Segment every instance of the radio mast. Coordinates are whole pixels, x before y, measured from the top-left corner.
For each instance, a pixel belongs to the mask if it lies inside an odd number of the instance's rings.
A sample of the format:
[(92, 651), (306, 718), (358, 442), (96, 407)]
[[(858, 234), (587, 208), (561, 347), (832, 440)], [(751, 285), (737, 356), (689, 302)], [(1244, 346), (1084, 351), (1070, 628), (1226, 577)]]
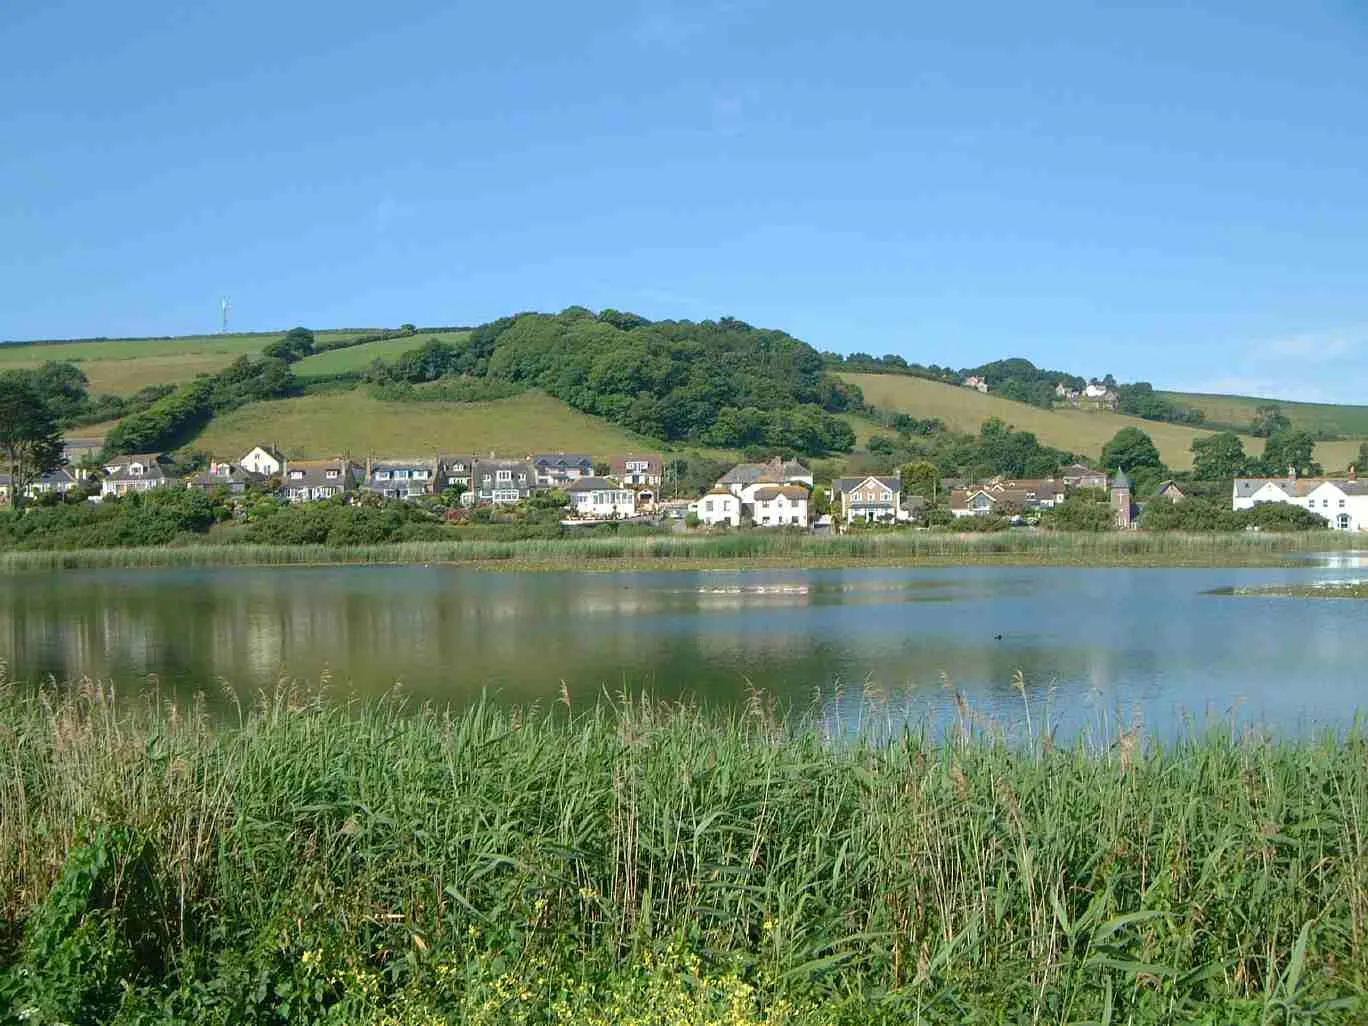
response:
[(220, 333), (227, 333), (229, 315), (231, 307), (228, 298), (225, 297), (221, 299), (221, 314)]

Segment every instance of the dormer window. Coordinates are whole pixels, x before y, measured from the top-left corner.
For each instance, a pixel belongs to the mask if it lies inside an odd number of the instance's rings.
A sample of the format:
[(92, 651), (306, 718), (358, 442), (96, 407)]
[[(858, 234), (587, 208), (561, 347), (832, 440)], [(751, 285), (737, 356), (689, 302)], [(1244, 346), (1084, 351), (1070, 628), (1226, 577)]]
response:
[(502, 483), (512, 481), (512, 470), (497, 470), (497, 480)]
[(290, 470), (289, 475), (290, 479), (295, 480), (301, 479), (305, 476), (304, 471), (298, 470)]
[(324, 475), (326, 479), (336, 479), (340, 476), (340, 472), (335, 469), (327, 469)]
[(387, 480), (391, 477), (389, 471), (385, 470), (380, 470), (375, 472), (375, 478), (378, 480)]

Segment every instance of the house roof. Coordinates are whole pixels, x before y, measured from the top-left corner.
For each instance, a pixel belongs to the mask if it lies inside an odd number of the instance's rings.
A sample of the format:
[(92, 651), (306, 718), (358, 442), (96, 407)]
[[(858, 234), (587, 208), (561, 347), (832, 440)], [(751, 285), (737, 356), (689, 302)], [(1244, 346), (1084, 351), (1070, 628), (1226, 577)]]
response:
[(537, 466), (567, 467), (582, 466), (586, 464), (592, 466), (593, 460), (590, 455), (581, 453), (561, 453), (542, 453), (534, 454), (533, 459)]
[(842, 493), (849, 493), (868, 481), (873, 480), (888, 488), (896, 494), (901, 490), (901, 480), (896, 477), (887, 477), (872, 475), (866, 475), (861, 477), (838, 478), (833, 481), (833, 489)]
[(771, 501), (781, 496), (788, 499), (805, 501), (810, 497), (807, 489), (794, 485), (772, 485), (759, 488), (754, 492), (754, 499), (758, 501)]
[(624, 490), (618, 483), (607, 478), (591, 476), (589, 477), (582, 477), (573, 482), (566, 490), (571, 493), (577, 493), (604, 490)]
[(351, 474), (344, 473), (337, 477), (326, 477), (326, 469), (320, 468), (306, 470), (301, 477), (287, 478), (283, 485), (283, 489), (287, 491), (294, 490), (320, 488), (336, 488), (345, 490), (353, 486), (355, 482)]
[(657, 454), (629, 454), (613, 456), (609, 464), (615, 473), (622, 473), (626, 471), (626, 465), (628, 461), (639, 462), (644, 460), (647, 464), (647, 472), (659, 473), (663, 467), (663, 457)]
[(275, 459), (277, 462), (282, 461), (283, 457), (279, 450), (272, 445), (260, 444), (256, 444), (244, 454), (244, 458), (254, 452), (259, 450)]
[(710, 491), (705, 494), (708, 496), (722, 496), (736, 498), (720, 481)]
[(761, 482), (784, 483), (796, 477), (812, 477), (811, 471), (798, 460), (783, 461), (776, 458), (766, 463), (739, 463), (725, 474), (718, 482), (725, 485), (734, 484), (746, 485)]

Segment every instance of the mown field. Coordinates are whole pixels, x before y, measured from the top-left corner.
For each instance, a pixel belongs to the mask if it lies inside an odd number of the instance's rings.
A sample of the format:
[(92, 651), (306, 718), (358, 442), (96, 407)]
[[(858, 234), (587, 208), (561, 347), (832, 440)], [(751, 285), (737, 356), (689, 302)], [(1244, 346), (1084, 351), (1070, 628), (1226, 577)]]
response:
[(451, 342), (464, 337), (467, 333), (449, 333), (433, 335), (423, 334), (362, 344), (358, 346), (324, 352), (307, 357), (293, 365), (294, 373), (303, 378), (322, 377), (365, 370), (377, 359), (387, 361), (419, 347), (433, 338)]
[(1298, 742), (1216, 727), (1161, 746), (1128, 729), (1057, 738), (1027, 708), (1011, 723), (985, 723), (961, 698), (959, 727), (942, 739), (902, 725), (894, 702), (867, 688), (858, 738), (826, 706), (780, 711), (758, 693), (734, 711), (569, 694), (548, 710), (505, 709), (487, 701), (461, 711), (347, 702), (288, 685), (222, 717), (156, 700), (126, 700), (88, 682), (36, 692), (0, 686), (0, 1018), (35, 1023), (388, 1024), (392, 1026), (824, 1026), (868, 1024), (1252, 1024), (1326, 1026), (1364, 1022), (1368, 1002), (1368, 745), (1359, 731)]
[[(281, 337), (284, 333), (251, 333), (175, 337), (170, 339), (90, 340), (34, 344), (30, 343), (0, 344), (0, 369), (35, 367), (50, 361), (69, 361), (77, 364), (90, 380), (92, 393), (130, 395), (149, 385), (172, 384), (190, 380), (201, 373), (213, 373), (225, 367), (240, 356), (254, 354)], [(318, 331), (315, 336), (321, 341), (334, 341), (358, 336), (363, 331)]]
[(1172, 392), (1165, 392), (1160, 394), (1184, 405), (1200, 409), (1211, 423), (1247, 427), (1259, 406), (1275, 404), (1296, 428), (1351, 438), (1368, 438), (1368, 405), (1349, 405), (1302, 403), (1251, 397)]
[(260, 442), (277, 444), (287, 456), (298, 458), (349, 454), (353, 457), (496, 451), (502, 454), (524, 454), (535, 451), (582, 451), (606, 457), (620, 451), (659, 451), (659, 443), (633, 434), (606, 421), (583, 414), (542, 393), (528, 393), (511, 398), (479, 403), (387, 402), (374, 399), (363, 388), (250, 405), (215, 418), (190, 447), (233, 459)]
[[(840, 374), (843, 379), (861, 386), (868, 402), (885, 409), (903, 412), (922, 418), (938, 417), (955, 430), (975, 432), (984, 421), (994, 416), (1019, 429), (1033, 432), (1043, 443), (1096, 459), (1104, 446), (1121, 428), (1132, 426), (1147, 432), (1159, 449), (1165, 462), (1173, 469), (1190, 469), (1192, 465), (1191, 442), (1196, 438), (1208, 435), (1208, 431), (1110, 413), (1075, 410), (1047, 410), (954, 386), (903, 375)], [(1359, 440), (1317, 443), (1316, 458), (1330, 471), (1346, 469), (1357, 457)], [(1248, 454), (1262, 453), (1263, 440), (1244, 435), (1243, 441)]]

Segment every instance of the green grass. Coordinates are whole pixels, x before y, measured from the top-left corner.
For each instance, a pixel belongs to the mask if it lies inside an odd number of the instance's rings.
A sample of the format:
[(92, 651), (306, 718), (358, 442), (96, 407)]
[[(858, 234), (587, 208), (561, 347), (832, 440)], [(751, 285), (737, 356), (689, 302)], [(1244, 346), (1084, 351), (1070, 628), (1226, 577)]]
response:
[[(148, 385), (181, 383), (203, 373), (214, 373), (241, 356), (258, 353), (268, 344), (282, 337), (284, 333), (250, 333), (176, 337), (168, 339), (92, 340), (52, 343), (0, 343), (0, 370), (38, 366), (47, 361), (69, 361), (78, 364), (90, 380), (92, 392), (129, 395)], [(316, 332), (319, 341), (333, 341), (357, 336), (361, 331)]]
[[(903, 375), (843, 374), (839, 377), (860, 386), (868, 402), (881, 408), (924, 418), (938, 417), (954, 430), (974, 433), (989, 417), (997, 417), (1021, 430), (1033, 432), (1044, 444), (1097, 459), (1104, 445), (1123, 427), (1138, 427), (1152, 438), (1167, 465), (1179, 471), (1192, 468), (1191, 441), (1213, 432), (1099, 411), (1048, 410), (959, 387)], [(1315, 456), (1330, 471), (1345, 469), (1356, 460), (1359, 441), (1318, 443)], [(1263, 440), (1247, 436), (1242, 438), (1246, 451), (1254, 456), (1263, 451)]]
[(640, 567), (768, 565), (928, 565), (996, 564), (1080, 566), (1200, 566), (1279, 565), (1289, 556), (1350, 548), (1357, 543), (1352, 536), (1335, 532), (1199, 534), (1133, 532), (1094, 534), (1017, 531), (971, 535), (923, 531), (864, 532), (836, 537), (751, 531), (734, 533), (619, 537), (570, 537), (554, 539), (433, 541), (339, 547), (300, 545), (192, 544), (161, 547), (62, 551), (11, 551), (0, 554), (0, 573), (100, 568), (357, 563), (467, 563), (524, 568), (618, 569)]
[(215, 418), (192, 444), (196, 448), (234, 459), (261, 441), (276, 443), (291, 457), (349, 454), (359, 459), (369, 454), (407, 456), (468, 452), (524, 455), (536, 451), (585, 451), (604, 458), (618, 452), (659, 450), (659, 443), (637, 436), (604, 420), (586, 415), (544, 394), (532, 392), (506, 399), (480, 403), (386, 402), (372, 398), (365, 390), (351, 390), (249, 405)]
[(316, 354), (305, 358), (293, 366), (294, 372), (301, 377), (323, 377), (366, 370), (376, 359), (388, 361), (425, 344), (432, 338), (439, 338), (445, 341), (455, 341), (465, 337), (466, 332), (441, 335), (418, 335), (378, 341)]
[(1185, 405), (1201, 409), (1209, 421), (1215, 424), (1225, 424), (1247, 429), (1258, 406), (1276, 404), (1295, 428), (1350, 438), (1368, 438), (1368, 405), (1347, 405), (1291, 402), (1282, 400), (1240, 396), (1171, 392), (1163, 392), (1163, 396)]
[(12, 1018), (38, 1022), (611, 1024), (1022, 1023), (1353, 1023), (1368, 1014), (1368, 741), (1358, 732), (1301, 743), (1214, 729), (1163, 746), (1101, 728), (1077, 741), (1050, 739), (1047, 724), (984, 724), (960, 701), (960, 728), (944, 740), (898, 726), (895, 700), (867, 691), (864, 735), (833, 737), (829, 705), (786, 718), (761, 695), (740, 696), (734, 713), (568, 694), (553, 710), (405, 709), (400, 702), (344, 706), (289, 686), (221, 717), (155, 700), (123, 700), (88, 684), (3, 695), (0, 719), (0, 995)]

